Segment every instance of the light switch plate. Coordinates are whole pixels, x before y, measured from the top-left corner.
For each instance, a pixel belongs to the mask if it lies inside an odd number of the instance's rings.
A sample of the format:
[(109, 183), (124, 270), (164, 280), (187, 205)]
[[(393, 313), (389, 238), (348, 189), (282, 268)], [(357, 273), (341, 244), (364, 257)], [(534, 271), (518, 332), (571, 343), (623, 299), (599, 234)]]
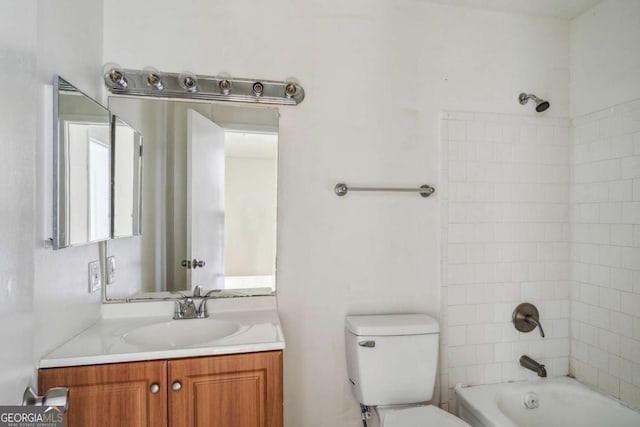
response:
[(93, 293), (101, 288), (101, 276), (100, 261), (94, 261), (89, 263), (89, 275), (88, 280), (89, 286), (89, 293)]
[(116, 279), (116, 263), (115, 256), (109, 256), (111, 257), (107, 257), (107, 261), (106, 266), (107, 272), (106, 285), (110, 285), (114, 283)]

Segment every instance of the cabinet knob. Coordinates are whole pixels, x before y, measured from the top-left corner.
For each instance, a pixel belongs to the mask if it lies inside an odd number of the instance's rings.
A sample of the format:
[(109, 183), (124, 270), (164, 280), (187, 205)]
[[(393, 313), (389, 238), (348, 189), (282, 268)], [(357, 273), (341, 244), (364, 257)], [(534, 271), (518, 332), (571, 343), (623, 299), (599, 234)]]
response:
[(178, 381), (177, 381), (173, 383), (172, 386), (173, 391), (179, 391), (182, 387), (181, 383)]
[(160, 385), (157, 383), (153, 383), (150, 387), (150, 389), (151, 393), (155, 394), (159, 392), (160, 388)]

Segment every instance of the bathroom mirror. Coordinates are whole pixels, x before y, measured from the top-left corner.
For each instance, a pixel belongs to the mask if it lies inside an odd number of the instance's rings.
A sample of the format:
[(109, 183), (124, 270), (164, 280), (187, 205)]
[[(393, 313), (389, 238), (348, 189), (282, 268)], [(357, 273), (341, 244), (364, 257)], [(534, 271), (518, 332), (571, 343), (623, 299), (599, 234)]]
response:
[(53, 148), (54, 193), (53, 198), (53, 248), (58, 249), (106, 240), (110, 238), (111, 230), (110, 212), (111, 208), (110, 182), (111, 178), (110, 161), (110, 134), (111, 130), (110, 113), (107, 109), (59, 76), (55, 76), (53, 87), (54, 113)]
[[(112, 96), (108, 99), (110, 109), (144, 136), (144, 147), (141, 190), (142, 198), (140, 272), (141, 291), (127, 299), (165, 298), (173, 293), (181, 294), (199, 285), (206, 291), (224, 289), (226, 295), (272, 294), (275, 288), (278, 118), (278, 109), (274, 107), (240, 105), (229, 103), (183, 101)], [(122, 295), (110, 295), (107, 287), (107, 296), (121, 299)]]
[(119, 116), (112, 115), (112, 185), (113, 203), (112, 226), (112, 238), (118, 238), (139, 235), (141, 231), (141, 213), (142, 201), (141, 197), (142, 173), (142, 134), (122, 120)]

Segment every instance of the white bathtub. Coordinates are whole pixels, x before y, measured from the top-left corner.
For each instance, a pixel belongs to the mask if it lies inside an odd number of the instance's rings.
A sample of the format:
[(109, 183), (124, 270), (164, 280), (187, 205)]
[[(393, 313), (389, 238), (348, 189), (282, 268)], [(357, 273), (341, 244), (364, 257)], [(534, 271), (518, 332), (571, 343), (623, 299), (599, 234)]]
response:
[[(640, 412), (633, 411), (616, 400), (605, 396), (568, 377), (558, 378), (457, 388), (455, 409), (458, 416), (474, 427), (640, 427)], [(538, 406), (530, 409), (525, 405), (525, 401), (531, 407)]]

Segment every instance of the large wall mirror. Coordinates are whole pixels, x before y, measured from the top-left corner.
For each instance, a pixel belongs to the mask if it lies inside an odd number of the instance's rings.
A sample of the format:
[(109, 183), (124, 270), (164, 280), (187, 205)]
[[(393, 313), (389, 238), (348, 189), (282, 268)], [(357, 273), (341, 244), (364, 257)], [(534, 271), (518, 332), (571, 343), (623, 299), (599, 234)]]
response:
[(223, 290), (230, 294), (271, 294), (275, 289), (278, 124), (279, 110), (274, 107), (240, 105), (232, 103), (196, 102), (111, 96), (109, 100), (109, 109), (143, 135), (144, 141), (141, 193), (142, 197), (140, 273), (141, 292), (127, 298), (132, 299), (185, 293), (199, 285), (205, 290)]
[(64, 79), (57, 76), (54, 79), (54, 146), (53, 151), (54, 165), (53, 248), (58, 249), (106, 240), (111, 237), (111, 162), (110, 114), (107, 109), (80, 91)]

